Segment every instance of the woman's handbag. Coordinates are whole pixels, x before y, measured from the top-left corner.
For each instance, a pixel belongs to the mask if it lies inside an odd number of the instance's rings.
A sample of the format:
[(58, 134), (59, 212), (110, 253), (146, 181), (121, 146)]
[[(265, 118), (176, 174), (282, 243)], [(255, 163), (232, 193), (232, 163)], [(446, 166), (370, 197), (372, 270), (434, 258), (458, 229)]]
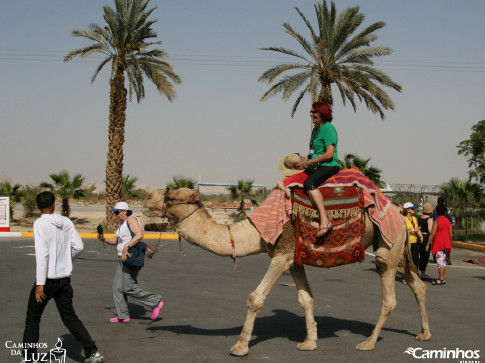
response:
[[(129, 256), (127, 258), (123, 263), (125, 266), (134, 267), (138, 267), (140, 268), (144, 266), (145, 254), (146, 249), (147, 251), (147, 246), (144, 242), (140, 241), (140, 242), (133, 246), (128, 249)], [(126, 222), (128, 228), (130, 232), (132, 237), (135, 235), (131, 230), (128, 222)]]
[(129, 256), (126, 261), (123, 261), (123, 264), (130, 267), (140, 267), (140, 268), (144, 266), (145, 254), (146, 248), (147, 250), (147, 246), (144, 242), (140, 242), (128, 249)]

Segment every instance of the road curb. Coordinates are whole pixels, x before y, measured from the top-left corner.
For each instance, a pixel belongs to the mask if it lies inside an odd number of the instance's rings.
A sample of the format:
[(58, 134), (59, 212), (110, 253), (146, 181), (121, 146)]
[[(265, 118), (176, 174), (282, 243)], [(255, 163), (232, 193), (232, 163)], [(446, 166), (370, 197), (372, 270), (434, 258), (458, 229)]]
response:
[[(481, 245), (470, 243), (453, 241), (451, 246), (455, 247), (484, 252), (485, 252), (485, 245)], [(144, 234), (144, 239), (178, 239), (180, 235), (172, 233), (163, 232), (156, 234)], [(3, 237), (23, 237), (34, 238), (34, 233), (32, 232), (0, 232), (0, 238)], [(80, 238), (92, 239), (96, 239), (98, 234), (94, 233), (80, 233)], [(105, 237), (114, 237), (114, 234), (106, 234)]]
[(463, 242), (452, 242), (452, 246), (462, 248), (479, 251), (484, 252), (485, 250), (485, 245), (480, 245), (471, 243)]
[[(144, 234), (144, 239), (178, 239), (178, 234), (162, 232), (157, 234)], [(31, 232), (0, 232), (0, 237), (24, 237), (33, 238), (35, 233)], [(79, 233), (81, 238), (92, 239), (96, 239), (98, 234), (94, 233)], [(105, 234), (106, 237), (114, 237), (114, 234)]]

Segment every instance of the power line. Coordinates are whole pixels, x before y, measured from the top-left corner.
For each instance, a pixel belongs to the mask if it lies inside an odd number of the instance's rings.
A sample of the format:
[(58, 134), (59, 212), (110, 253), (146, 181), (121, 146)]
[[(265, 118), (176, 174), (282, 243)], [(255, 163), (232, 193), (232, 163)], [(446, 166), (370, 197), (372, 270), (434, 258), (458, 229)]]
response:
[[(166, 59), (177, 65), (208, 66), (241, 67), (256, 67), (271, 66), (291, 62), (294, 58), (260, 56), (225, 55), (211, 54), (175, 54)], [(388, 60), (374, 63), (383, 70), (392, 71), (446, 72), (476, 72), (480, 73), (485, 72), (485, 62), (432, 61), (406, 60)], [(69, 51), (57, 50), (46, 50), (38, 49), (34, 50), (16, 49), (0, 49), (0, 61), (23, 61), (46, 62), (64, 62), (64, 57)], [(94, 55), (87, 59), (78, 58), (74, 60), (78, 62), (94, 63), (106, 58)]]

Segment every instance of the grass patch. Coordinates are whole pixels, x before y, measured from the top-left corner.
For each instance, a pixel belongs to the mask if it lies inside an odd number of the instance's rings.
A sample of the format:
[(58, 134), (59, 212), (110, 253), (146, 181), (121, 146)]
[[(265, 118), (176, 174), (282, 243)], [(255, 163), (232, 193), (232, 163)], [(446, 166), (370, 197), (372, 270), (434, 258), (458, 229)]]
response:
[(478, 233), (474, 232), (472, 233), (468, 233), (468, 238), (466, 241), (465, 236), (465, 232), (463, 231), (457, 231), (454, 236), (453, 240), (465, 242), (465, 241), (472, 242), (485, 242), (485, 233)]

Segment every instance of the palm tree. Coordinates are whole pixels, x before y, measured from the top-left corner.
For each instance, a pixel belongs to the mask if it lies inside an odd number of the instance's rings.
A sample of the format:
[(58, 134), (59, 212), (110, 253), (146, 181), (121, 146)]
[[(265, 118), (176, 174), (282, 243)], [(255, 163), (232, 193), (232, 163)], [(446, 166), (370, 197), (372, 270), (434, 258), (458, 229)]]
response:
[(42, 188), (47, 188), (52, 192), (60, 197), (62, 201), (62, 209), (61, 214), (69, 218), (71, 210), (70, 208), (69, 201), (71, 198), (78, 199), (84, 196), (85, 192), (82, 186), (85, 179), (80, 173), (76, 174), (71, 178), (69, 174), (66, 170), (62, 170), (57, 174), (51, 174), (48, 176), (52, 179), (53, 183), (42, 182), (39, 186)]
[(182, 176), (172, 176), (173, 182), (169, 183), (165, 186), (171, 190), (175, 190), (181, 188), (185, 188), (194, 189), (196, 184), (196, 182), (194, 179)]
[(281, 77), (262, 97), (260, 101), (265, 101), (276, 94), (281, 92), (283, 100), (288, 100), (298, 88), (304, 87), (293, 106), (292, 117), (305, 94), (309, 93), (313, 101), (323, 101), (333, 107), (333, 99), (331, 85), (335, 83), (340, 93), (345, 107), (347, 98), (356, 112), (355, 96), (360, 102), (364, 101), (368, 109), (384, 118), (383, 108), (394, 110), (394, 104), (389, 96), (379, 85), (389, 87), (400, 92), (402, 87), (393, 81), (389, 76), (374, 67), (373, 58), (392, 54), (392, 49), (387, 47), (370, 45), (378, 38), (373, 32), (384, 27), (385, 22), (376, 22), (353, 35), (364, 20), (365, 14), (359, 12), (359, 6), (344, 9), (339, 15), (333, 1), (329, 10), (326, 0), (314, 5), (318, 28), (316, 32), (310, 22), (298, 8), (296, 10), (310, 31), (311, 37), (308, 41), (304, 36), (295, 31), (289, 23), (283, 23), (286, 33), (293, 37), (303, 49), (303, 53), (280, 47), (266, 47), (261, 49), (280, 53), (298, 58), (301, 62), (279, 64), (264, 72), (259, 81), (271, 84)]
[(64, 61), (70, 61), (78, 56), (85, 57), (99, 53), (105, 56), (104, 60), (100, 63), (91, 79), (92, 84), (101, 70), (107, 63), (111, 63), (109, 121), (108, 133), (109, 138), (108, 153), (106, 169), (106, 214), (108, 227), (113, 228), (117, 225), (116, 216), (109, 212), (122, 195), (123, 152), (127, 99), (128, 93), (125, 87), (125, 72), (128, 81), (130, 102), (134, 92), (138, 103), (145, 97), (144, 76), (151, 80), (161, 94), (165, 96), (171, 101), (175, 96), (173, 85), (181, 83), (179, 76), (175, 73), (172, 66), (163, 60), (168, 57), (164, 51), (157, 48), (149, 50), (149, 46), (160, 45), (161, 41), (150, 41), (158, 35), (151, 27), (157, 20), (147, 19), (156, 8), (147, 9), (149, 0), (115, 0), (115, 10), (108, 6), (104, 6), (104, 19), (108, 25), (103, 27), (96, 24), (89, 24), (89, 30), (74, 30), (71, 34), (75, 37), (83, 37), (95, 42), (91, 45), (69, 52)]
[[(376, 167), (368, 164), (372, 158), (364, 159), (354, 154), (345, 154), (344, 161), (340, 160), (339, 161), (341, 168), (349, 168), (355, 166), (365, 175), (376, 185), (380, 188), (385, 188), (385, 182), (381, 178), (382, 170)], [(353, 165), (351, 165), (348, 156), (353, 155)]]
[(0, 182), (0, 196), (9, 197), (9, 204), (10, 220), (13, 221), (14, 209), (15, 205), (20, 202), (23, 195), (20, 184), (16, 184), (12, 185), (7, 181), (5, 182)]
[(123, 176), (123, 180), (122, 185), (123, 185), (122, 192), (122, 200), (125, 200), (138, 197), (139, 192), (135, 189), (135, 185), (139, 178), (135, 177), (131, 177), (130, 175), (125, 175), (127, 176)]
[(457, 219), (464, 219), (465, 235), (465, 241), (468, 237), (468, 227), (473, 218), (481, 219), (478, 208), (485, 195), (485, 191), (482, 185), (474, 183), (469, 180), (460, 180), (457, 178), (453, 178), (449, 181), (441, 186), (441, 191), (443, 195), (448, 201), (448, 206), (455, 206), (453, 213)]
[(252, 191), (254, 180), (238, 180), (237, 185), (234, 185), (227, 188), (230, 193), (232, 201), (240, 201), (238, 210), (240, 216), (245, 216), (244, 207), (244, 203), (246, 199), (250, 199), (252, 204), (258, 205), (255, 199), (255, 195)]
[(462, 141), (457, 147), (459, 148), (458, 155), (464, 154), (468, 158), (468, 167), (472, 169), (468, 173), (471, 178), (475, 178), (479, 183), (485, 184), (485, 119), (480, 121), (472, 127), (472, 134), (470, 135), (470, 139)]

